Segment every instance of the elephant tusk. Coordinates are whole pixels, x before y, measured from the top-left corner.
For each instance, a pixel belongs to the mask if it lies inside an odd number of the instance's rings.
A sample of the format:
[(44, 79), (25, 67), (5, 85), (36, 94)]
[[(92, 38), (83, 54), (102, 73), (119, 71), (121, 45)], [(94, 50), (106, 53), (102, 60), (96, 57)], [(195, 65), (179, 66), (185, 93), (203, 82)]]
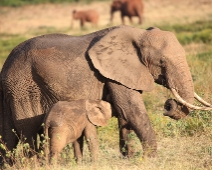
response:
[(212, 107), (212, 105), (208, 103), (199, 96), (194, 92), (194, 95), (195, 99), (196, 99), (201, 103), (206, 106), (211, 107)]
[(207, 111), (208, 110), (212, 110), (212, 107), (203, 107), (195, 106), (187, 102), (181, 98), (175, 89), (171, 88), (171, 90), (173, 94), (180, 103), (186, 106), (191, 109), (199, 110), (203, 110)]

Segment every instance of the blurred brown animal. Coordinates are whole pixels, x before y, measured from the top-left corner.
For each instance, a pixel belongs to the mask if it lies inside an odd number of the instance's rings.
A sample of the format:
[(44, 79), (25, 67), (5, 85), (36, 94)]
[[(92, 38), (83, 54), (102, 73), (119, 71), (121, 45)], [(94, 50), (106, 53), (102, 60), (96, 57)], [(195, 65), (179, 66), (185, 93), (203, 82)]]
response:
[(139, 17), (139, 24), (142, 24), (143, 16), (144, 5), (142, 1), (143, 0), (114, 0), (112, 4), (111, 5), (111, 17), (110, 19), (111, 23), (113, 19), (113, 15), (115, 11), (119, 11), (121, 12), (121, 16), (122, 24), (125, 24), (124, 19), (125, 16), (129, 17), (130, 22), (132, 25), (132, 17), (135, 16)]
[(95, 10), (88, 10), (78, 11), (74, 10), (72, 14), (72, 20), (71, 27), (73, 27), (73, 20), (80, 20), (80, 24), (81, 28), (84, 27), (85, 22), (90, 22), (93, 26), (97, 26), (99, 17), (99, 13)]

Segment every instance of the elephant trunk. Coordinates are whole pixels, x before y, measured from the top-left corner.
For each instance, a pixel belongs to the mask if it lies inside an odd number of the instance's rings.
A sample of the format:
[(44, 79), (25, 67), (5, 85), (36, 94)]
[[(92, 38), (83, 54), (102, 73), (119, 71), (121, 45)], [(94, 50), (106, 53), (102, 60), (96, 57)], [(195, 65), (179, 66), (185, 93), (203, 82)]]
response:
[[(176, 120), (177, 120), (185, 116), (185, 113), (189, 113), (190, 108), (191, 109), (207, 111), (212, 110), (212, 105), (208, 103), (201, 98), (195, 93), (194, 94), (194, 98), (198, 100), (201, 104), (205, 105), (206, 107), (195, 106), (187, 102), (179, 96), (178, 92), (174, 89), (172, 87), (171, 90), (174, 95), (177, 99), (178, 100), (172, 99), (168, 99), (165, 103), (164, 107), (167, 112), (164, 113), (165, 116), (168, 116)], [(181, 111), (183, 112), (180, 112)]]
[[(173, 94), (173, 88), (179, 96), (185, 101), (190, 104), (193, 104), (194, 100), (194, 89), (192, 77), (188, 66), (186, 61), (180, 61), (180, 62), (175, 60), (175, 61), (171, 62), (174, 63), (173, 65), (167, 68), (166, 73), (167, 71), (167, 76), (168, 86), (169, 88), (172, 92)], [(168, 99), (165, 103), (164, 107), (166, 111), (163, 115), (168, 116), (176, 120), (180, 119), (188, 115), (190, 111), (190, 108), (181, 101), (173, 99)], [(177, 65), (175, 64), (178, 63)]]

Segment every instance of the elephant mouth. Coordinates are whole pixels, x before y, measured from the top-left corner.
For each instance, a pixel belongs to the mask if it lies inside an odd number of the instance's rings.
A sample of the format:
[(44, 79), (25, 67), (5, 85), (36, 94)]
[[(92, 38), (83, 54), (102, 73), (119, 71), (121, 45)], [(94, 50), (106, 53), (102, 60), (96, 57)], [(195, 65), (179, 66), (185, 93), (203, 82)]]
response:
[(165, 102), (164, 107), (165, 111), (164, 116), (168, 116), (173, 119), (176, 120), (178, 120), (182, 118), (187, 116), (189, 113), (189, 109), (185, 106), (178, 102), (177, 100), (173, 99), (169, 99)]
[(188, 103), (180, 97), (176, 90), (171, 88), (172, 93), (173, 93), (177, 100), (173, 99), (169, 99), (165, 102), (164, 107), (165, 111), (164, 116), (168, 116), (173, 119), (178, 120), (188, 115), (191, 109), (198, 110), (203, 110), (207, 111), (208, 110), (212, 110), (211, 104), (210, 104), (205, 101), (195, 93), (194, 94), (194, 98), (196, 99), (202, 104), (207, 107), (202, 107), (191, 105), (193, 104)]

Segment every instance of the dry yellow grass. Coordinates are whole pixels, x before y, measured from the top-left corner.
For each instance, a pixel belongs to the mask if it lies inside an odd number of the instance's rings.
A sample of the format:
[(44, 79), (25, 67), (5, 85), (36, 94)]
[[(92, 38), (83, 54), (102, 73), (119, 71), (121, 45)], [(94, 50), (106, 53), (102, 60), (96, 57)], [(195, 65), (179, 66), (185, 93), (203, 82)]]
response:
[[(125, 170), (129, 169), (134, 170), (170, 170), (174, 169), (181, 170), (193, 170), (212, 169), (212, 129), (200, 136), (196, 135), (191, 137), (181, 137), (176, 133), (176, 137), (165, 137), (157, 133), (158, 149), (158, 158), (144, 160), (139, 156), (130, 160), (120, 158), (118, 146), (118, 134), (116, 130), (113, 135), (109, 136), (100, 130), (99, 136), (104, 143), (100, 142), (100, 161), (95, 164), (90, 164), (87, 158), (82, 165), (77, 166), (70, 163), (47, 168), (48, 169), (70, 169), (83, 170), (97, 169), (106, 170), (117, 170), (121, 169)], [(97, 2), (89, 4), (60, 4), (54, 5), (50, 4), (31, 6), (17, 7), (19, 8), (0, 7), (0, 34), (17, 34), (32, 37), (40, 33), (46, 33), (42, 32), (42, 28), (52, 29), (58, 32), (77, 35), (84, 34), (104, 28), (109, 26), (109, 11), (111, 1), (106, 2)], [(194, 21), (212, 19), (212, 0), (144, 0), (145, 7), (144, 22), (140, 27), (145, 28), (152, 26), (163, 24), (188, 24)], [(207, 50), (204, 44), (191, 44), (184, 47), (188, 55), (189, 65), (194, 73), (196, 73), (195, 67), (200, 64), (207, 74), (203, 77), (198, 79), (195, 83), (195, 87), (198, 91), (206, 93), (204, 97), (212, 103), (212, 98), (211, 94), (212, 90), (212, 72), (211, 67), (206, 67), (204, 62), (200, 63), (193, 57), (200, 51)], [(167, 98), (171, 96), (170, 92), (161, 86), (156, 86), (153, 92), (144, 94), (144, 98), (147, 103), (147, 109), (151, 115), (158, 114), (161, 120), (161, 126), (155, 127), (156, 133), (159, 128), (164, 128), (162, 125), (169, 121), (169, 118), (162, 118), (163, 108), (163, 104)], [(82, 30), (79, 29), (79, 22), (75, 21), (73, 29), (70, 29), (71, 13), (73, 9), (89, 9), (97, 9), (100, 14), (100, 20), (98, 28), (91, 28), (91, 25), (86, 24), (86, 29)], [(32, 168), (27, 165), (22, 169), (46, 169), (46, 167), (40, 166), (36, 161)], [(119, 13), (115, 13), (115, 17), (114, 26), (121, 23)], [(142, 152), (141, 144), (138, 142), (135, 146), (138, 152)], [(20, 169), (15, 167), (7, 169)], [(85, 151), (86, 159), (88, 153)], [(137, 23), (137, 18), (133, 20)], [(128, 19), (126, 24), (129, 24)]]
[[(144, 170), (174, 170), (172, 169), (181, 170), (195, 170), (193, 169), (202, 170), (212, 170), (212, 148), (211, 144), (212, 140), (210, 136), (201, 135), (203, 136), (184, 137), (164, 138), (158, 137), (158, 158), (144, 159), (140, 156), (136, 156), (135, 158), (131, 159), (123, 159), (119, 153), (118, 146), (116, 148), (112, 148), (109, 146), (105, 146), (105, 149), (101, 148), (101, 143), (100, 146), (99, 157), (99, 161), (95, 163), (90, 162), (89, 154), (87, 149), (85, 149), (84, 154), (84, 161), (80, 165), (76, 165), (73, 161), (60, 161), (58, 164), (54, 165), (39, 164), (37, 160), (33, 161), (30, 158), (28, 162), (32, 162), (28, 165), (26, 160), (20, 167), (21, 163), (12, 167), (8, 167), (7, 169), (15, 170), (22, 169), (35, 169), (39, 170), (46, 169), (58, 170), (59, 169), (64, 170), (68, 169), (79, 170), (92, 170), (96, 169), (107, 170)], [(138, 142), (135, 147), (139, 150), (141, 145)]]

